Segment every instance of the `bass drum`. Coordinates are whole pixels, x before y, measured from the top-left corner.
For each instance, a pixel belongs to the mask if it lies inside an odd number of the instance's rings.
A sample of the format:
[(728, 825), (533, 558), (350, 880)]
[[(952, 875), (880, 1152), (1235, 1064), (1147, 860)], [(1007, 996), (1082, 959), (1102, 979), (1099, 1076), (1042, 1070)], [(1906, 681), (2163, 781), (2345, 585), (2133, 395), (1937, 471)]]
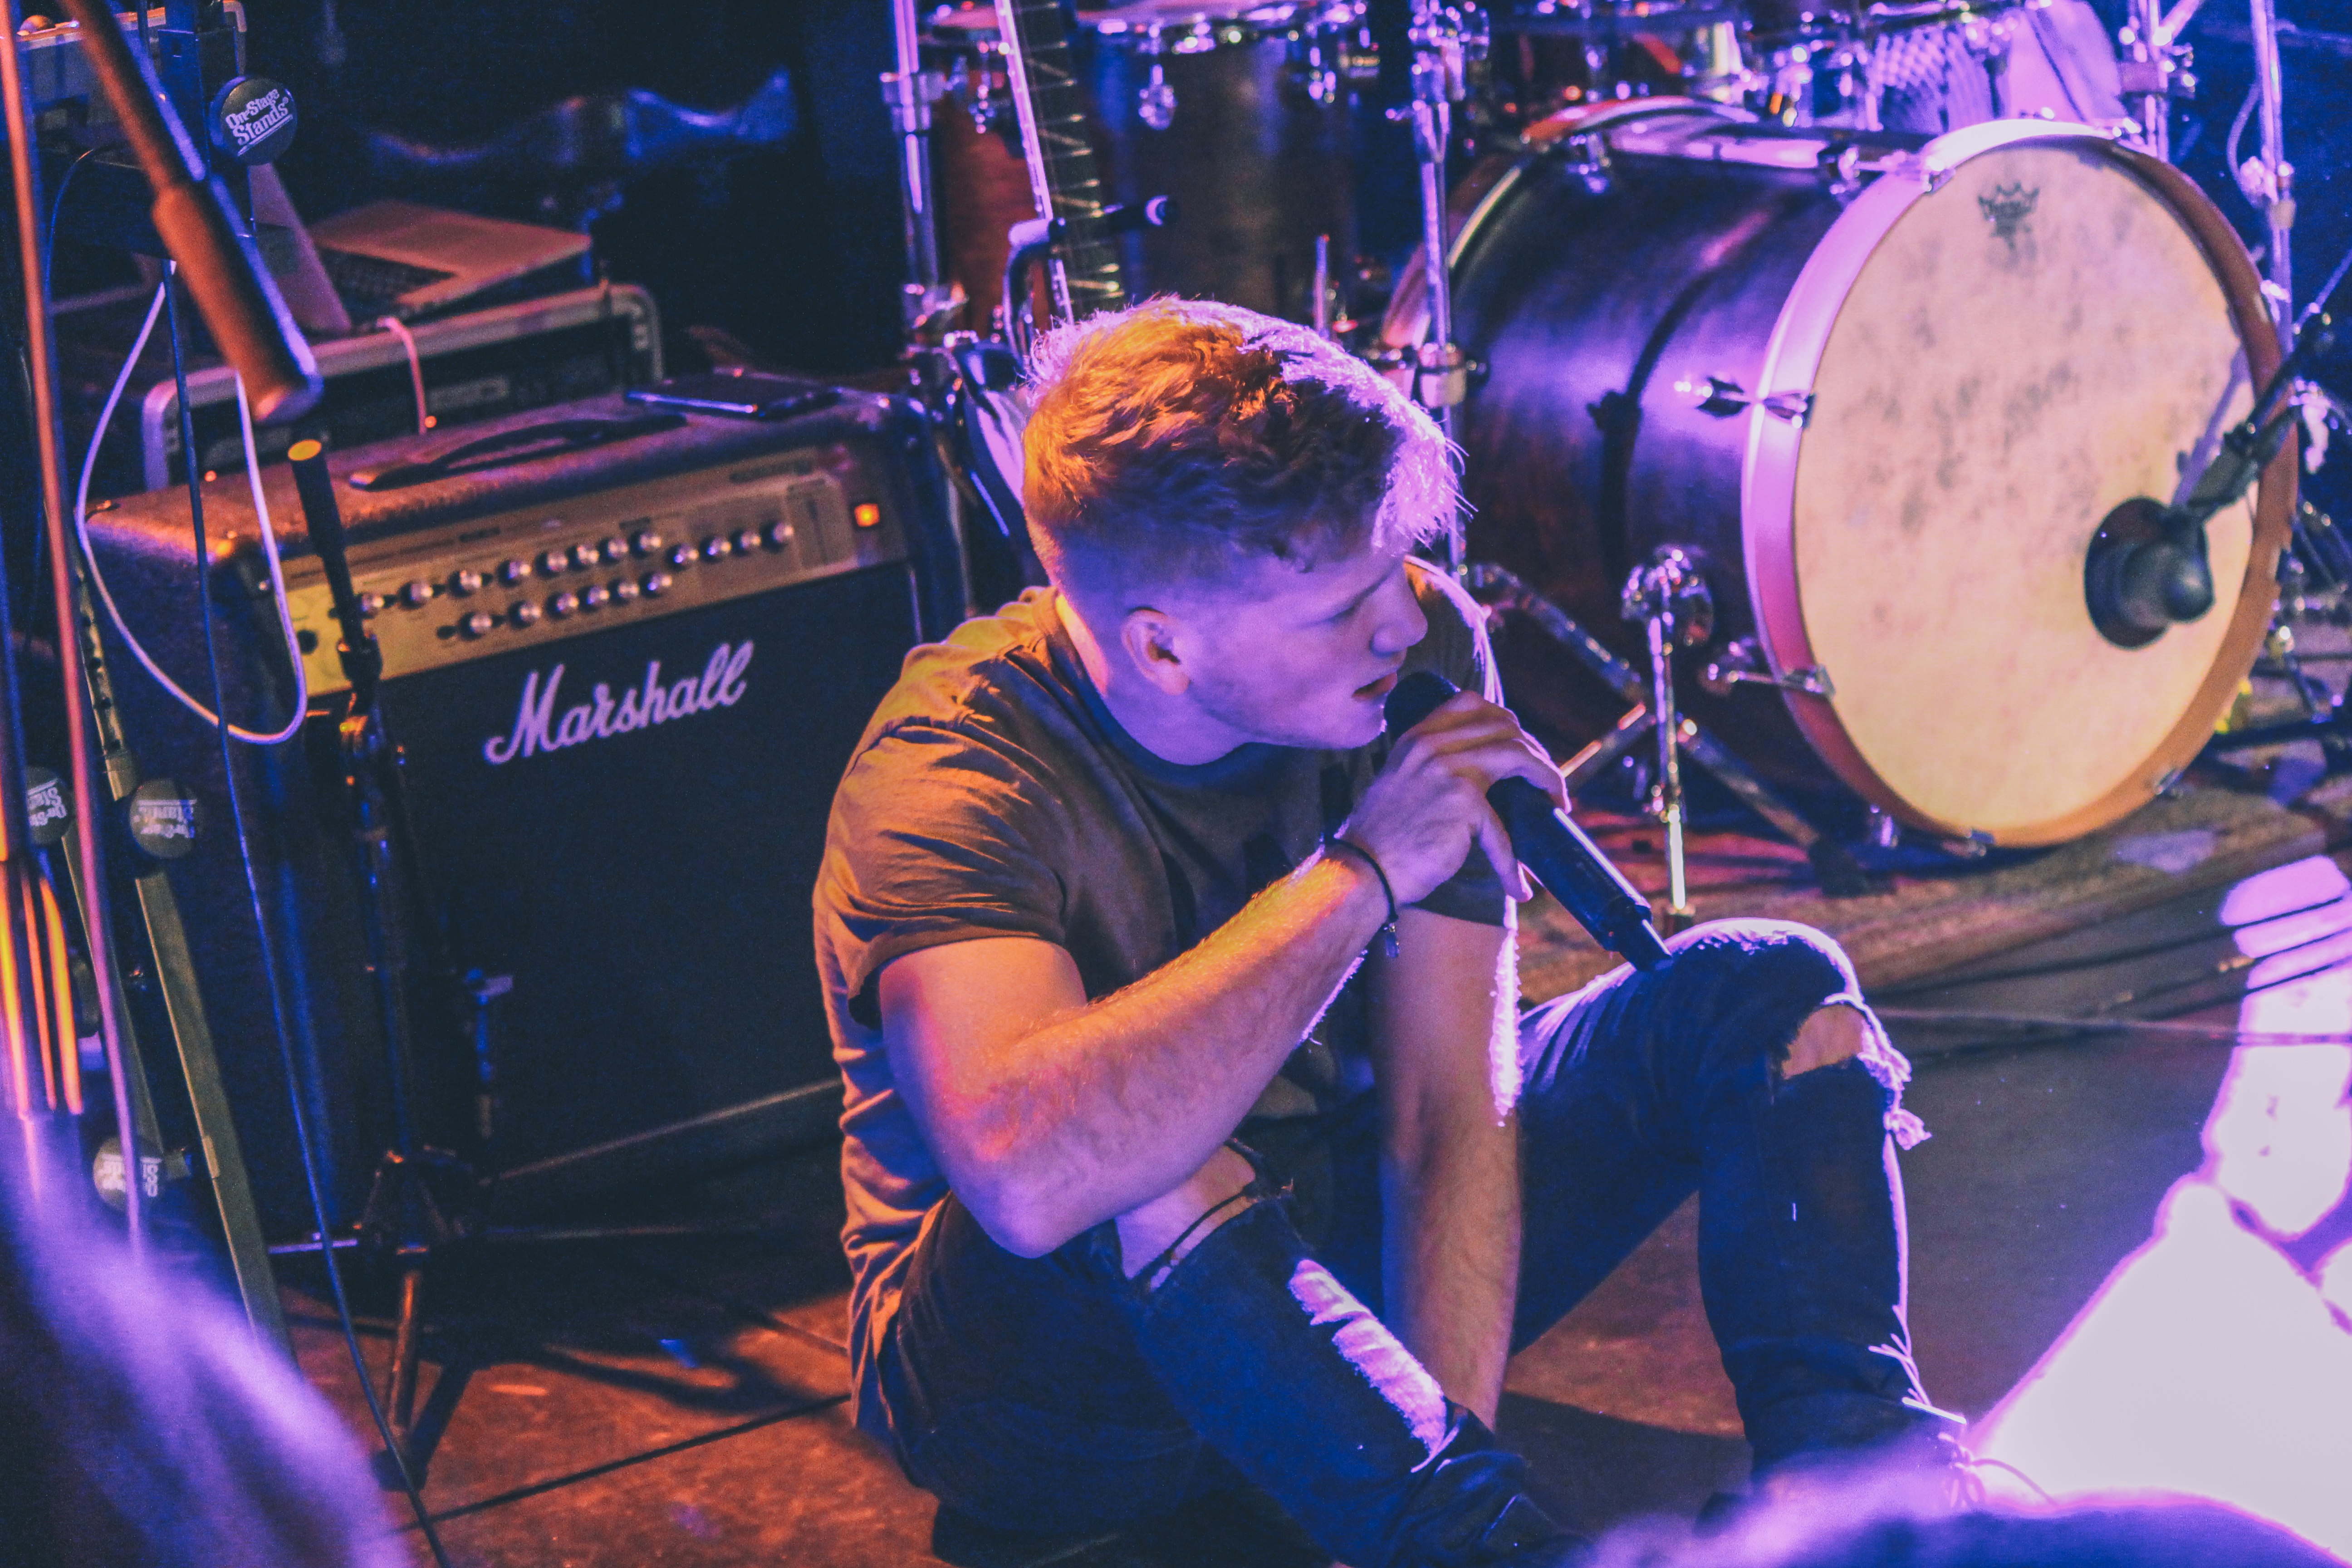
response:
[[(1714, 642), (1684, 660), (1689, 710), (1765, 773), (1795, 787), (1838, 784), (1915, 827), (2005, 845), (2051, 845), (2103, 826), (2147, 801), (2195, 756), (2248, 671), (2266, 627), (2295, 483), (2293, 445), (2264, 475), (2257, 500), (2217, 515), (2210, 530), (2216, 606), (2136, 648), (2107, 641), (2086, 608), (2084, 562), (2095, 531), (2123, 500), (2181, 496), (2280, 359), (2252, 263), (2221, 216), (2179, 173), (2085, 128), (2017, 121), (1979, 125), (1927, 142), (1786, 132), (1712, 105), (1651, 101), (1557, 117), (1534, 130), (1535, 151), (1482, 166), (1461, 192), (1453, 265), (1457, 335), (1481, 373), (1459, 415), (1473, 558), (1507, 566), (1642, 666), (1647, 655), (1620, 617), (1620, 584), (1661, 545), (1679, 545), (1699, 562), (1716, 601)], [(1593, 733), (1598, 685), (1529, 635), (1507, 653), (1515, 703), (1556, 733)], [(1771, 680), (1710, 696), (1689, 668), (1745, 658)], [(1419, 289), (1406, 289), (1383, 325), (1391, 346), (1418, 342), (1425, 321)]]

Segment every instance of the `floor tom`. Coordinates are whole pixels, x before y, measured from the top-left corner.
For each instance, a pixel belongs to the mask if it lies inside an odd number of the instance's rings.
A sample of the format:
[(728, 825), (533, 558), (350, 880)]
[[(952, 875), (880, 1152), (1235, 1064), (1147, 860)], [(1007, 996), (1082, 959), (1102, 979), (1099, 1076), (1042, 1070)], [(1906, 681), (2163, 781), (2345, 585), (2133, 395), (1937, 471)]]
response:
[[(1244, 0), (1142, 0), (1113, 9), (1080, 11), (1072, 54), (1093, 101), (1092, 138), (1113, 200), (1129, 205), (1163, 195), (1173, 200), (1173, 223), (1123, 238), (1129, 292), (1217, 299), (1300, 321), (1312, 319), (1318, 237), (1328, 237), (1331, 271), (1343, 272), (1355, 254), (1353, 93), (1378, 69), (1360, 0), (1253, 5)], [(931, 21), (929, 52), (954, 89), (934, 120), (935, 177), (948, 270), (974, 302), (996, 299), (1010, 225), (1036, 214), (1007, 86), (993, 8), (943, 6)], [(967, 324), (985, 330), (985, 304), (976, 305)]]

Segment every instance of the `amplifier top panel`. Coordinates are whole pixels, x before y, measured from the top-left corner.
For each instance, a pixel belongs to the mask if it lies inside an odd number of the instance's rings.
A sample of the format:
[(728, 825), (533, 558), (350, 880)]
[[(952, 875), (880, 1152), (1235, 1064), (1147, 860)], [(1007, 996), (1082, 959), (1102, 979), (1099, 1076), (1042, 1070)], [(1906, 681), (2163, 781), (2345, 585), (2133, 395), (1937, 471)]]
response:
[[(427, 457), (488, 434), (569, 418), (642, 419), (646, 409), (606, 397), (467, 427), (456, 437), (376, 444), (330, 458), (348, 532), (353, 580), (383, 655), (386, 679), (453, 665), (908, 557), (910, 500), (886, 448), (905, 437), (906, 405), (887, 398), (856, 398), (824, 413), (772, 423), (693, 416), (678, 428), (380, 493), (354, 489), (348, 477)], [(311, 689), (331, 692), (345, 686), (323, 569), (310, 553), (289, 468), (265, 468), (265, 492), (281, 543), (293, 618)], [(90, 520), (100, 553), (176, 557), (184, 572), (193, 544), (184, 489), (132, 497)], [(247, 488), (241, 474), (205, 486), (207, 532), (216, 557), (257, 595), (268, 592)]]

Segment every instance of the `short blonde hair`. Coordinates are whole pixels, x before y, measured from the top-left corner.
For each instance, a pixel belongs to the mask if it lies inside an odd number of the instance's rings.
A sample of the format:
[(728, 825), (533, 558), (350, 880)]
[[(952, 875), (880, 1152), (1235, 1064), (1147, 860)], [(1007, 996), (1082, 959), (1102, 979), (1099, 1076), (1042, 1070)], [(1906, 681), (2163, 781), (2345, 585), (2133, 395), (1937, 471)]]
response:
[(1305, 561), (1328, 545), (1404, 549), (1459, 527), (1455, 453), (1432, 419), (1370, 366), (1306, 328), (1234, 306), (1163, 298), (1059, 329), (1042, 338), (1033, 357), (1023, 494), (1034, 542), (1049, 573), (1102, 585), (1213, 571), (1238, 553)]

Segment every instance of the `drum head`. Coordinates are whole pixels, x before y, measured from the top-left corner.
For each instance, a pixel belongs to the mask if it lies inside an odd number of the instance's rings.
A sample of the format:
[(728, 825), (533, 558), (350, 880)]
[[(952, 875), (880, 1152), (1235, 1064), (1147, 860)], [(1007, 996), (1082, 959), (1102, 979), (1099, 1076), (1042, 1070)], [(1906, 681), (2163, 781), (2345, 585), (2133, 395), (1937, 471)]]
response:
[(1958, 163), (1938, 189), (1892, 174), (1864, 194), (1821, 244), (1790, 298), (1768, 355), (1763, 389), (1811, 388), (1806, 423), (1756, 414), (1744, 482), (1744, 537), (1757, 617), (1775, 668), (1825, 670), (1834, 695), (1787, 699), (1801, 729), (1845, 782), (1916, 825), (2014, 844), (2055, 843), (2141, 805), (2196, 753), (2246, 670), (2266, 621), (2293, 469), (2266, 476), (2263, 527), (2248, 503), (2223, 511), (2210, 525), (2216, 606), (2137, 649), (2115, 646), (2092, 625), (2084, 574), (2092, 535), (2119, 502), (2180, 498), (2251, 401), (2248, 342), (2260, 374), (2274, 364), (2250, 266), (2225, 232), (2200, 237), (2193, 194), (2108, 144), (2079, 137), (1996, 145)]

